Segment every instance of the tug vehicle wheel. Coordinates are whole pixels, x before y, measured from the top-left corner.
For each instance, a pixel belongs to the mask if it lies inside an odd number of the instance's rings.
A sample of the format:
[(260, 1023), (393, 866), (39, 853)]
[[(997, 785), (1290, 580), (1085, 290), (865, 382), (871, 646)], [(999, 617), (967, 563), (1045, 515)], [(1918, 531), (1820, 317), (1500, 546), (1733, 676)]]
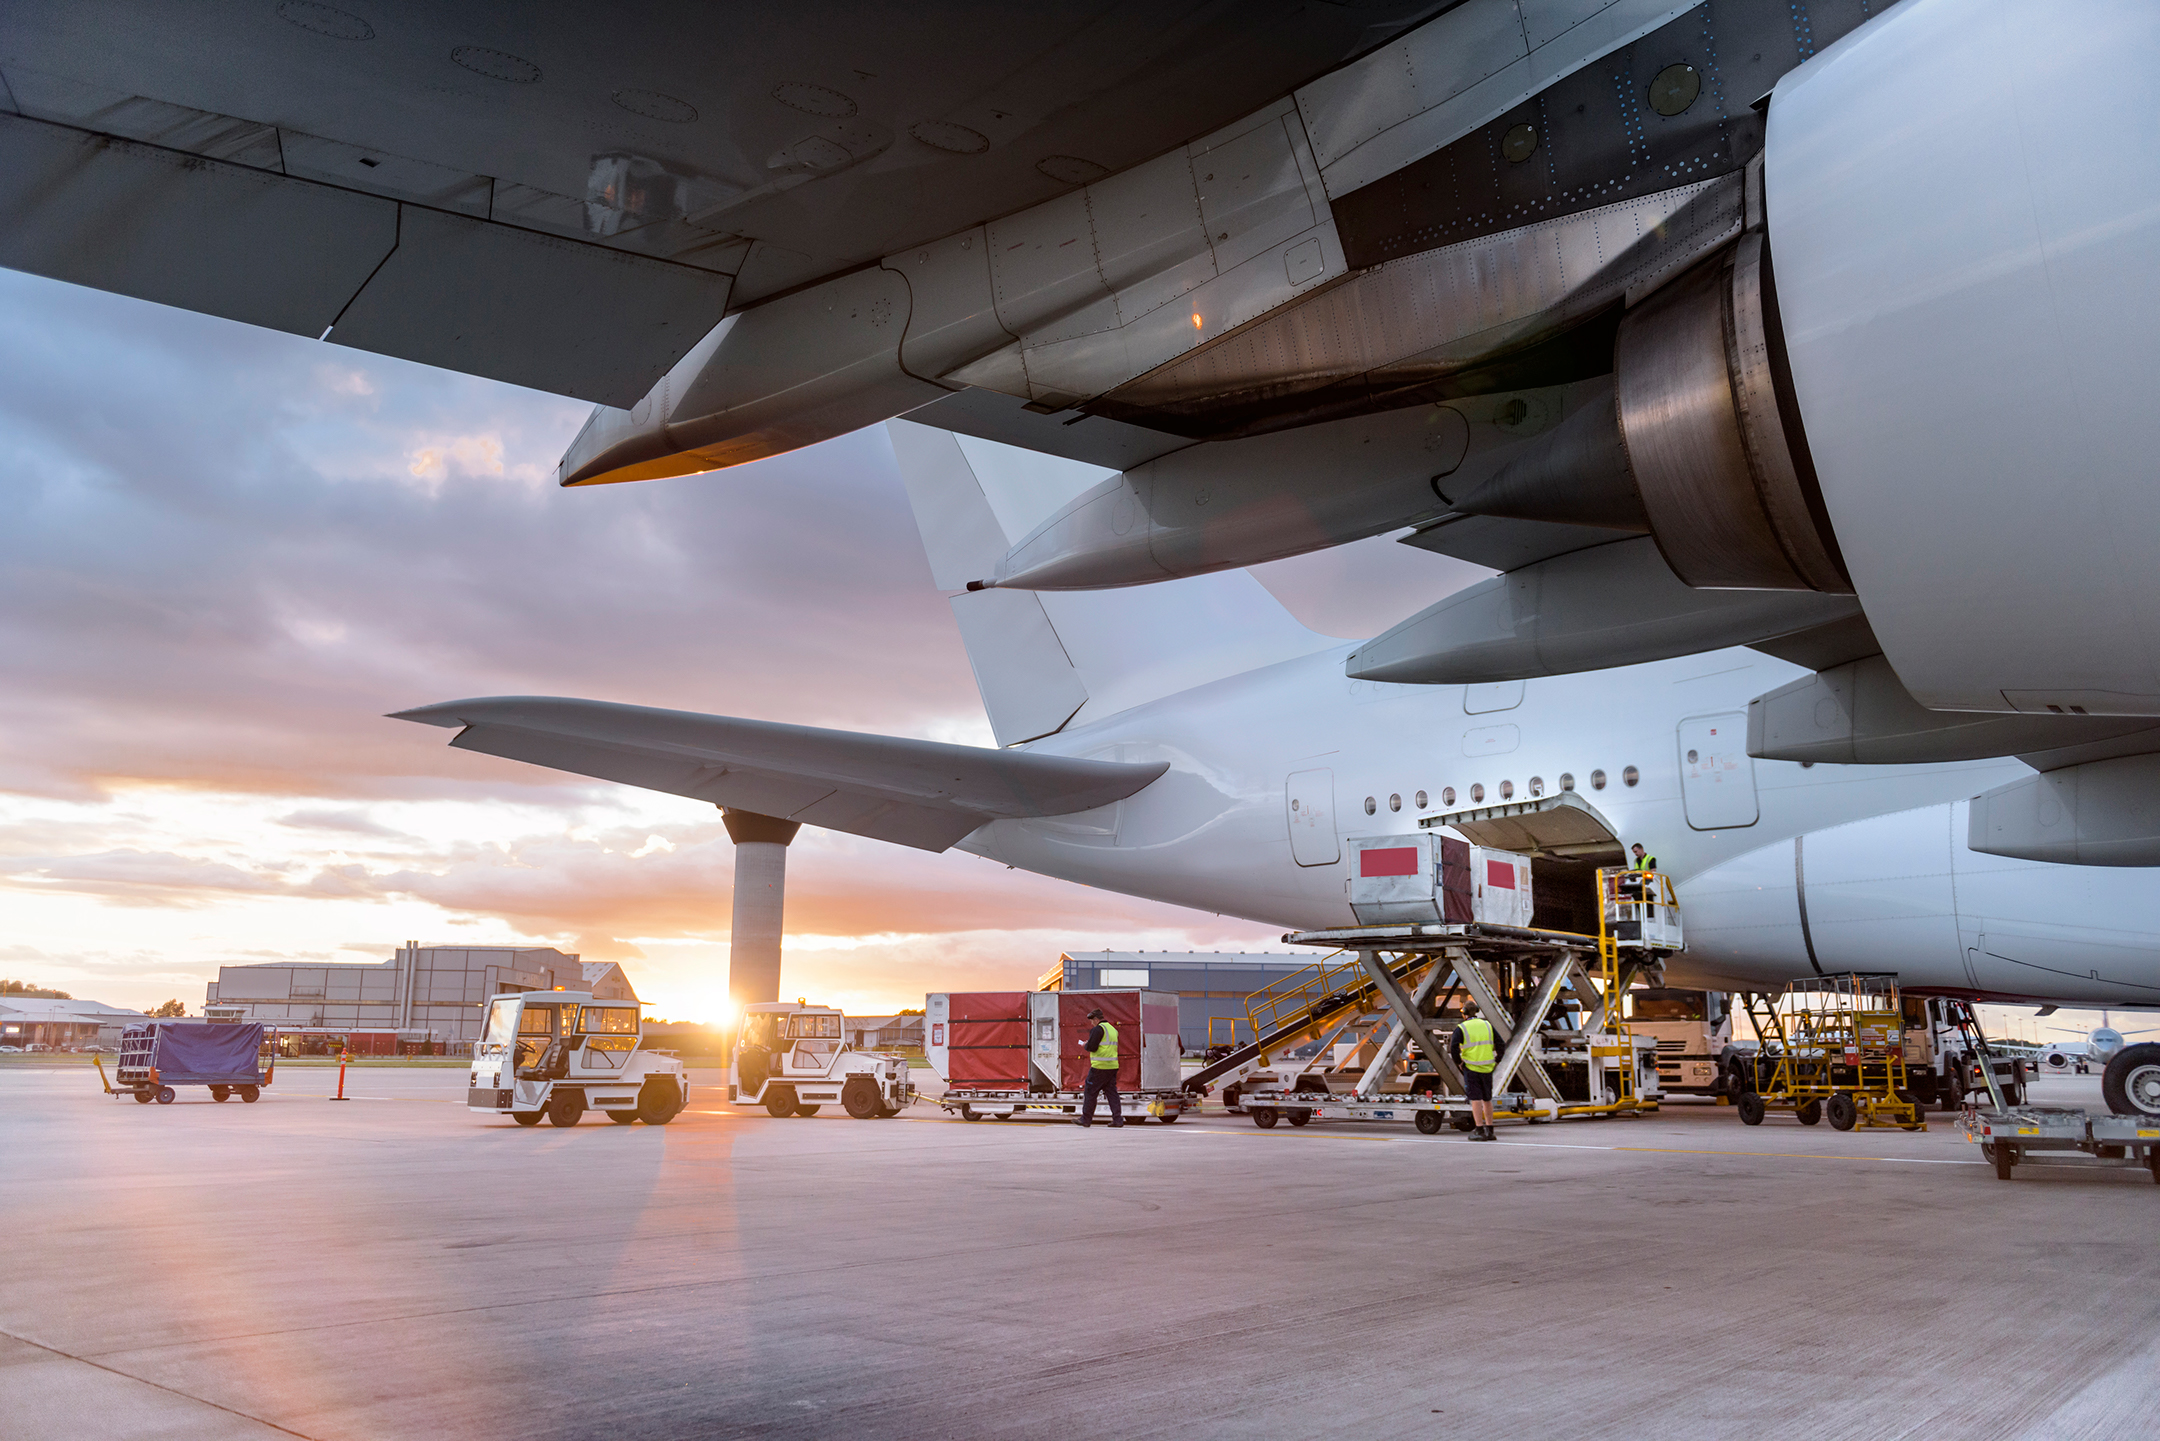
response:
[(1825, 1113), (1832, 1127), (1841, 1132), (1848, 1132), (1855, 1128), (1858, 1118), (1858, 1107), (1851, 1096), (1844, 1092), (1834, 1092), (1825, 1103)]
[(1272, 1129), (1277, 1123), (1279, 1113), (1272, 1107), (1251, 1107), (1248, 1111), (1256, 1127), (1262, 1129)]
[(1735, 1107), (1743, 1124), (1751, 1126), (1761, 1125), (1766, 1113), (1766, 1107), (1759, 1093), (1751, 1089), (1741, 1091), (1735, 1101)]
[(796, 1096), (792, 1085), (767, 1088), (764, 1104), (770, 1115), (776, 1119), (786, 1118), (796, 1113)]
[(1291, 1110), (1286, 1113), (1286, 1118), (1293, 1127), (1302, 1127), (1308, 1125), (1311, 1120), (1311, 1112), (1306, 1110)]
[(796, 1116), (805, 1118), (814, 1117), (822, 1107), (815, 1104), (798, 1104), (793, 1112)]
[(149, 1104), (154, 1098), (152, 1093), (147, 1090), (137, 1090), (132, 1093), (135, 1100), (138, 1104)]
[(1810, 1101), (1796, 1108), (1795, 1117), (1802, 1125), (1811, 1126), (1819, 1124), (1823, 1114), (1821, 1101)]
[(225, 1086), (211, 1086), (210, 1092), (214, 1101), (221, 1103), (227, 1101), (232, 1093), (231, 1089)]
[(176, 1092), (171, 1086), (160, 1086), (156, 1093), (155, 1098), (159, 1105), (171, 1105), (176, 1099)]
[(641, 1119), (649, 1125), (666, 1125), (687, 1105), (687, 1094), (683, 1088), (671, 1080), (653, 1079), (646, 1082), (641, 1088), (637, 1106), (633, 1112), (611, 1113), (611, 1116)]
[(546, 1117), (551, 1124), (558, 1127), (573, 1127), (581, 1118), (586, 1108), (583, 1093), (568, 1090), (555, 1092), (545, 1110)]
[(536, 1110), (525, 1112), (514, 1112), (510, 1113), (513, 1120), (522, 1127), (529, 1127), (537, 1125), (543, 1119), (543, 1113)]
[(1420, 1111), (1415, 1113), (1414, 1122), (1416, 1130), (1421, 1134), (1430, 1135), (1437, 1134), (1443, 1127), (1443, 1119), (1438, 1111)]
[(259, 1098), (260, 1092), (258, 1087), (253, 1085), (248, 1085), (237, 1088), (240, 1099), (245, 1103), (255, 1103)]
[(622, 1125), (629, 1125), (635, 1123), (639, 1117), (639, 1113), (635, 1110), (609, 1110), (605, 1113), (612, 1122)]
[(842, 1087), (842, 1105), (849, 1117), (857, 1119), (875, 1119), (879, 1113), (880, 1105), (876, 1084), (867, 1077), (851, 1077)]
[(903, 1108), (895, 1105), (886, 1105), (881, 1103), (877, 1112), (878, 1118), (891, 1118), (897, 1116)]
[(1164, 1112), (1159, 1118), (1163, 1124), (1170, 1124), (1176, 1122), (1184, 1114), (1181, 1110), (1165, 1108)]

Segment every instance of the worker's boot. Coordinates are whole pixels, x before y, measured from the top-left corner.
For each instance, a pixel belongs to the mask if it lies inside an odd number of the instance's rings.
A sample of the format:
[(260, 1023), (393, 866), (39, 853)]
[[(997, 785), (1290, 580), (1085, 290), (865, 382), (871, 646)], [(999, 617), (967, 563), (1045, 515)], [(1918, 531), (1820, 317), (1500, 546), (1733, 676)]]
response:
[(1495, 1129), (1491, 1124), (1487, 1124), (1483, 1129), (1483, 1138), (1488, 1141), (1496, 1141), (1497, 1137)]
[(1477, 1126), (1472, 1129), (1467, 1138), (1471, 1141), (1490, 1141), (1496, 1139), (1492, 1134), (1489, 1126)]

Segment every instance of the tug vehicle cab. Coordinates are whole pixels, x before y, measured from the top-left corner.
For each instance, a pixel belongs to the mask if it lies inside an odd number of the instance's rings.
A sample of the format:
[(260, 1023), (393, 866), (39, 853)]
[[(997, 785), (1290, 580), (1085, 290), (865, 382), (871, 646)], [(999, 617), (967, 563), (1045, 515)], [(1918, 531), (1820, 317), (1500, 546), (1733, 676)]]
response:
[(762, 1104), (774, 1118), (814, 1116), (823, 1105), (836, 1102), (856, 1119), (890, 1118), (913, 1100), (915, 1091), (903, 1058), (849, 1049), (844, 1042), (845, 1018), (841, 1010), (799, 1002), (754, 1003), (746, 1008), (730, 1067), (730, 1099), (740, 1104)]
[(636, 1003), (559, 990), (504, 994), (491, 999), (482, 1038), (475, 1043), (466, 1105), (472, 1111), (508, 1115), (520, 1125), (535, 1125), (544, 1117), (555, 1126), (574, 1126), (588, 1108), (604, 1111), (617, 1124), (666, 1125), (687, 1105), (688, 1085), (680, 1059), (643, 1050), (641, 1010)]

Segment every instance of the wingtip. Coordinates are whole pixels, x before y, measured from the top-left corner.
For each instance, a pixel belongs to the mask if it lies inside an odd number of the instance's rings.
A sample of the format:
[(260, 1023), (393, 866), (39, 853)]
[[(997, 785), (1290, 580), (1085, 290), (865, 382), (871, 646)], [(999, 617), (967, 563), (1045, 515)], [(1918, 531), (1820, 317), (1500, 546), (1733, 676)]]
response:
[(454, 713), (455, 702), (414, 708), (385, 714), (385, 718), (394, 719), (449, 728), (460, 728), (466, 723)]

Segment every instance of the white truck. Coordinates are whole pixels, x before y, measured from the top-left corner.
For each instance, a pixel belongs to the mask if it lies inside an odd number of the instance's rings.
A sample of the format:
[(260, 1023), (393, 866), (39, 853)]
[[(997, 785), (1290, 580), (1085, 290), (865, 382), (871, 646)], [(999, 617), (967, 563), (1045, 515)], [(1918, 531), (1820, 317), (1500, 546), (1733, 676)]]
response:
[(741, 1104), (762, 1104), (774, 1118), (814, 1116), (824, 1104), (837, 1102), (855, 1119), (892, 1118), (916, 1095), (905, 1058), (850, 1049), (844, 1043), (845, 1019), (841, 1010), (799, 1002), (756, 1003), (746, 1007), (729, 1072), (729, 1100)]
[(642, 1049), (641, 1013), (637, 1003), (599, 999), (588, 993), (553, 990), (498, 995), (491, 1000), (481, 1040), (475, 1042), (467, 1101), (468, 1110), (510, 1117), (520, 1125), (533, 1126), (544, 1117), (555, 1126), (574, 1126), (588, 1109), (602, 1110), (617, 1124), (665, 1125), (684, 1109), (690, 1092), (681, 1059)]

